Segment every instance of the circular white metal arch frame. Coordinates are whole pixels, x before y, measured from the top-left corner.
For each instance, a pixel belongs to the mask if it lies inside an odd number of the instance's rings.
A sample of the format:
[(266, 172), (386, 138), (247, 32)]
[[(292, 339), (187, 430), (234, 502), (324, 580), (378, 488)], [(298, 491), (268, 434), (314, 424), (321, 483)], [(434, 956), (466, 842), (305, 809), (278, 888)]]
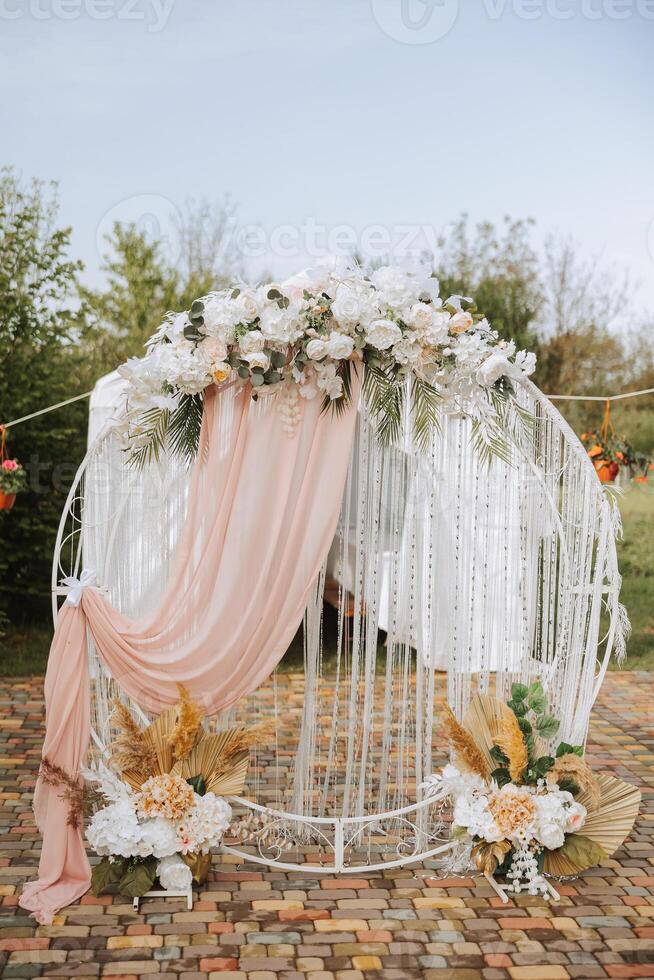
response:
[[(307, 873), (358, 873), (402, 866), (432, 858), (451, 849), (452, 845), (440, 832), (429, 833), (414, 823), (420, 813), (435, 804), (428, 798), (395, 810), (353, 817), (315, 817), (279, 810), (239, 797), (230, 799), (231, 803), (265, 819), (268, 833), (264, 844), (255, 837), (247, 849), (231, 845), (222, 845), (223, 851), (241, 859), (287, 871), (301, 871)], [(66, 499), (56, 538), (51, 582), (53, 620), (57, 617), (58, 599), (68, 593), (68, 589), (58, 583), (64, 573), (60, 563), (63, 546), (81, 532), (81, 522), (75, 516), (75, 502), (82, 499), (79, 493), (80, 485), (89, 460), (106, 435), (108, 426), (98, 436), (79, 466)], [(605, 646), (595, 679), (592, 697), (596, 698), (610, 659), (618, 620), (618, 585), (613, 584), (594, 589), (593, 612), (599, 618), (598, 598), (610, 611), (610, 624), (603, 641)], [(598, 480), (592, 463), (575, 434), (558, 410), (532, 383), (525, 379), (520, 382), (551, 421), (555, 422), (582, 465)], [(326, 860), (321, 864), (295, 863), (282, 859), (285, 851), (284, 825), (301, 825), (303, 834), (322, 850)], [(395, 856), (390, 852), (388, 860), (365, 863), (348, 862), (350, 849), (367, 829), (396, 846)], [(569, 562), (561, 520), (555, 502), (550, 500), (559, 538), (563, 546), (561, 553), (566, 567)], [(410, 836), (394, 840), (392, 826), (401, 824)], [(81, 548), (77, 547), (72, 575), (80, 576)], [(107, 753), (99, 733), (92, 728), (92, 737), (100, 752)], [(603, 502), (603, 520), (610, 520), (610, 501)], [(80, 525), (67, 532), (67, 522), (71, 519)], [(134, 705), (144, 723), (149, 720), (138, 705)], [(125, 497), (115, 518), (116, 527), (125, 503)], [(539, 479), (537, 467), (529, 460), (533, 473)], [(113, 533), (109, 543), (109, 551), (113, 546)], [(602, 569), (602, 562), (598, 561), (597, 568)], [(556, 662), (549, 666), (554, 671)]]

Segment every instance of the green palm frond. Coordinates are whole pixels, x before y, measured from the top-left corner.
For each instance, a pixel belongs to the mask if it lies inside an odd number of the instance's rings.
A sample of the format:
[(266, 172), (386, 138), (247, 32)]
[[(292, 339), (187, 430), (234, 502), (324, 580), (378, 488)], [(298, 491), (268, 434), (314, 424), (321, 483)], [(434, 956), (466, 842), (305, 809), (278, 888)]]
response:
[(411, 378), (411, 411), (413, 422), (413, 432), (415, 443), (419, 451), (424, 452), (428, 447), (433, 432), (440, 430), (440, 419), (441, 395), (429, 382), (412, 373)]
[(378, 438), (381, 446), (387, 446), (398, 440), (401, 433), (405, 396), (405, 379), (398, 377), (397, 372), (385, 369), (369, 363), (365, 367), (363, 390), (366, 403), (372, 415), (378, 420)]
[(129, 456), (129, 464), (134, 466), (140, 471), (147, 465), (158, 460), (165, 448), (171, 413), (168, 409), (153, 408), (143, 413), (140, 419), (140, 425), (144, 428), (141, 435), (142, 443)]
[(168, 430), (168, 444), (172, 455), (183, 456), (188, 463), (192, 462), (196, 455), (198, 450), (203, 414), (203, 399), (201, 394), (194, 395), (183, 395), (178, 405), (171, 414)]

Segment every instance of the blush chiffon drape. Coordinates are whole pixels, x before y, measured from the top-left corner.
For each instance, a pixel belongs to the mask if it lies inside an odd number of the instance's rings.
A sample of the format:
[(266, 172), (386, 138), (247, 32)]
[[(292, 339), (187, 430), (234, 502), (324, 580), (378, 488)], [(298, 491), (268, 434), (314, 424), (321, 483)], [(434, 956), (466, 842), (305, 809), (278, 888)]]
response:
[[(207, 390), (199, 451), (190, 482), (188, 508), (172, 574), (155, 613), (138, 623), (117, 611), (97, 588), (85, 588), (78, 606), (66, 602), (60, 610), (50, 652), (45, 683), (46, 729), (42, 756), (75, 776), (84, 760), (90, 733), (90, 689), (87, 661), (87, 630), (100, 658), (120, 687), (146, 710), (159, 712), (176, 701), (181, 682), (209, 714), (221, 711), (258, 687), (273, 670), (294, 636), (335, 533), (353, 441), (360, 381), (353, 372), (352, 399), (342, 415), (321, 411), (320, 398), (302, 402), (302, 414), (291, 437), (285, 429), (272, 397), (252, 401), (250, 389), (234, 386)], [(68, 825), (68, 808), (58, 789), (38, 778), (33, 807), (43, 839), (38, 878), (26, 884), (19, 903), (43, 923), (51, 922), (56, 910), (77, 900), (90, 886), (90, 869), (80, 827)]]

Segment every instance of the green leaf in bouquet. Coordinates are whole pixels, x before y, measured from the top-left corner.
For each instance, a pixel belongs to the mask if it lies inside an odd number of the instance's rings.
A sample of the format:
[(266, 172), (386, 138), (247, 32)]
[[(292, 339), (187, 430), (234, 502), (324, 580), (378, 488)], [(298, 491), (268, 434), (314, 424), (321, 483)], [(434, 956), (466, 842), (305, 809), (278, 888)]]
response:
[(514, 713), (518, 718), (522, 717), (526, 715), (529, 709), (527, 704), (523, 701), (517, 701), (512, 699), (507, 702), (508, 706)]
[(237, 372), (239, 377), (244, 380), (246, 380), (249, 378), (250, 374), (249, 368), (241, 366), (239, 367)]
[(104, 857), (98, 864), (92, 867), (91, 876), (91, 891), (95, 897), (99, 897), (106, 889), (109, 885), (118, 883), (122, 876), (127, 859), (119, 858), (112, 862), (108, 857)]
[(251, 380), (252, 385), (256, 387), (262, 386), (264, 383), (264, 378), (262, 373), (253, 371), (252, 375)]
[(186, 782), (193, 788), (194, 792), (200, 796), (206, 795), (206, 783), (204, 777), (200, 774), (191, 777), (187, 778)]
[(505, 785), (511, 782), (511, 777), (508, 769), (503, 767), (499, 767), (491, 772), (491, 778), (495, 780), (495, 781), (500, 789)]
[(230, 299), (235, 300), (240, 294), (240, 289), (235, 287), (232, 291)]
[(198, 330), (198, 326), (203, 324), (192, 323), (184, 327), (184, 331), (183, 331), (185, 339), (191, 341), (195, 341), (199, 340), (201, 335)]
[(144, 859), (131, 861), (119, 882), (119, 890), (121, 894), (132, 898), (141, 897), (152, 888), (156, 877), (157, 858), (149, 857)]
[(582, 834), (571, 834), (566, 836), (565, 843), (557, 852), (582, 870), (595, 866), (608, 856), (605, 850), (594, 840)]
[(504, 766), (508, 766), (508, 756), (496, 745), (494, 745), (490, 748), (489, 753), (492, 759), (500, 765)]
[(202, 316), (204, 312), (204, 304), (201, 300), (197, 299), (191, 305), (189, 313), (189, 318), (194, 319)]
[(575, 798), (580, 794), (580, 788), (576, 782), (569, 776), (563, 776), (558, 781), (558, 785), (560, 790), (571, 793)]
[(278, 383), (281, 379), (281, 374), (277, 371), (273, 370), (269, 370), (264, 375), (266, 383), (271, 385)]
[(281, 299), (282, 295), (278, 289), (273, 287), (273, 288), (269, 289), (267, 293), (267, 298), (271, 300), (276, 300)]
[(279, 368), (284, 366), (286, 359), (286, 354), (281, 351), (272, 351), (270, 355), (271, 364), (272, 364), (274, 368)]
[(452, 824), (450, 829), (449, 836), (451, 840), (455, 840), (463, 838), (467, 836), (468, 832), (466, 828), (459, 826), (455, 824)]
[(572, 745), (562, 741), (557, 748), (556, 753), (556, 758), (559, 758), (564, 755), (569, 754), (574, 754), (583, 759), (584, 749), (582, 745)]
[(543, 714), (537, 719), (536, 726), (539, 735), (543, 738), (547, 740), (551, 739), (557, 732), (560, 726), (560, 721), (551, 715)]
[(541, 681), (535, 681), (528, 690), (527, 701), (529, 708), (537, 714), (541, 714), (546, 710), (547, 704), (547, 700), (542, 685)]
[(535, 774), (539, 777), (544, 777), (554, 764), (554, 758), (550, 756), (545, 755), (536, 760), (534, 767)]
[(518, 723), (520, 728), (524, 735), (528, 735), (532, 734), (533, 730), (531, 723), (527, 719), (526, 717), (518, 717)]
[(529, 693), (529, 689), (526, 685), (519, 683), (513, 683), (511, 687), (511, 699), (514, 701), (524, 701), (527, 697)]

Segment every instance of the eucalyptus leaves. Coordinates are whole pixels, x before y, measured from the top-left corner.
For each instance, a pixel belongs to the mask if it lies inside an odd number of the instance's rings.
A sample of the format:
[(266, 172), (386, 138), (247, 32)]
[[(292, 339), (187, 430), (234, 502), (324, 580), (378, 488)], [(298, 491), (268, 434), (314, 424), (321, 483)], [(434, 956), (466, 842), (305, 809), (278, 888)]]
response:
[(437, 279), (386, 265), (368, 274), (358, 267), (310, 269), (281, 283), (250, 287), (242, 284), (196, 299), (188, 312), (168, 315), (149, 343), (146, 357), (129, 361), (120, 371), (127, 380), (126, 410), (121, 425), (134, 460), (143, 463), (167, 447), (192, 459), (196, 451), (202, 414), (202, 392), (210, 385), (233, 380), (251, 386), (254, 399), (268, 393), (283, 393), (278, 400), (285, 426), (290, 435), (300, 414), (299, 399), (321, 397), (325, 408), (341, 409), (351, 398), (352, 371), (362, 372), (364, 398), (379, 423), (380, 438), (389, 443), (398, 438), (407, 417), (418, 449), (426, 447), (442, 409), (464, 411), (476, 422), (497, 415), (498, 403), (511, 395), (510, 378), (533, 372), (535, 356), (500, 340), (468, 297), (453, 296), (441, 301)]

